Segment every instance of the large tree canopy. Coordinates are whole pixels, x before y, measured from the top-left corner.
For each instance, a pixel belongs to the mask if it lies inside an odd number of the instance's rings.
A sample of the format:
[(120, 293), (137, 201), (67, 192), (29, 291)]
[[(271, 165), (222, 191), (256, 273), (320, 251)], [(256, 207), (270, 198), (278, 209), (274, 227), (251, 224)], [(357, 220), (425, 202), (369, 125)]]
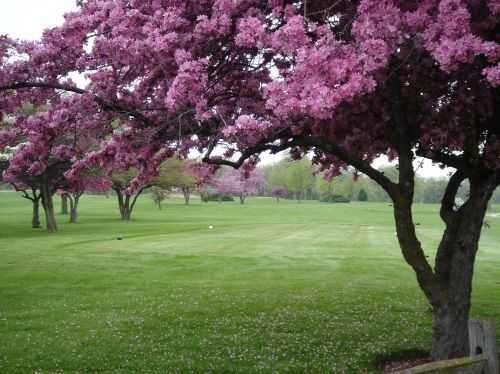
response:
[[(66, 177), (71, 180), (89, 165), (124, 169), (135, 166), (140, 172), (130, 188), (135, 190), (155, 174), (162, 161), (175, 153), (185, 156), (192, 147), (205, 152), (204, 161), (251, 168), (263, 150), (275, 152), (290, 148), (296, 157), (309, 150), (328, 176), (333, 176), (349, 164), (379, 183), (393, 199), (397, 232), (403, 255), (414, 270), (421, 287), (434, 309), (433, 357), (442, 358), (464, 355), (468, 352), (467, 326), (474, 260), (487, 204), (500, 180), (500, 44), (500, 2), (496, 0), (319, 0), (315, 1), (267, 0), (187, 0), (80, 0), (80, 10), (67, 16), (63, 26), (47, 31), (39, 42), (13, 40), (6, 36), (0, 38), (0, 111), (15, 118), (15, 125), (0, 134), (0, 147), (17, 137), (17, 129), (41, 120), (44, 126), (59, 126), (79, 114), (81, 127), (119, 120), (120, 128), (109, 130), (99, 150), (74, 163)], [(411, 209), (415, 183), (413, 161), (417, 155), (456, 169), (443, 198), (441, 216), (447, 226), (433, 267), (429, 264), (416, 234)], [(383, 154), (398, 161), (399, 175), (397, 184), (372, 167), (370, 161)], [(26, 102), (48, 105), (47, 114), (34, 119), (16, 115), (16, 109)], [(465, 179), (470, 183), (470, 198), (459, 208), (454, 206), (456, 192)], [(89, 84), (78, 88), (70, 78), (71, 72), (84, 74)], [(32, 171), (40, 173), (43, 162)], [(223, 156), (214, 151), (224, 147)]]

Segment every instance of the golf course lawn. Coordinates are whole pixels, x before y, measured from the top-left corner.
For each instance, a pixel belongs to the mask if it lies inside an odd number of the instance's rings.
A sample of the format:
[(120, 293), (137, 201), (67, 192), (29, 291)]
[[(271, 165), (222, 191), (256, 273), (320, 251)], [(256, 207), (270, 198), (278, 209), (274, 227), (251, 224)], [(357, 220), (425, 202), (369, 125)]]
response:
[[(202, 204), (195, 198), (189, 207), (180, 199), (170, 198), (159, 211), (148, 196), (141, 197), (130, 222), (120, 221), (115, 198), (88, 196), (82, 199), (78, 224), (69, 225), (67, 216), (58, 215), (59, 231), (56, 235), (31, 229), (30, 203), (14, 193), (0, 193), (0, 373), (377, 373), (372, 361), (380, 355), (407, 349), (430, 349), (431, 314), (409, 266), (404, 263), (396, 241), (391, 206), (383, 203), (326, 204), (314, 201), (301, 203), (263, 198), (248, 198), (244, 206), (236, 202)], [(500, 207), (493, 207), (481, 240), (474, 286), (472, 315), (500, 317), (500, 214)], [(415, 214), (419, 236), (430, 257), (439, 240), (442, 228), (437, 205), (415, 205)]]

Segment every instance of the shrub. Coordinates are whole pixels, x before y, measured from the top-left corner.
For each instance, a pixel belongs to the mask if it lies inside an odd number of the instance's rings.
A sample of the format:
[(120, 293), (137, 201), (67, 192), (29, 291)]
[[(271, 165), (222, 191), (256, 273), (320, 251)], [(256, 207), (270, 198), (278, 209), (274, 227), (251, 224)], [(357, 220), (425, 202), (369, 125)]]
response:
[(205, 192), (202, 196), (202, 201), (206, 202), (211, 201), (220, 201), (225, 202), (230, 201), (234, 201), (234, 199), (232, 195), (224, 193), (212, 192)]
[(358, 196), (358, 201), (360, 201), (364, 202), (368, 200), (368, 196), (365, 190), (363, 188), (359, 191)]
[(350, 201), (349, 199), (341, 195), (331, 194), (326, 194), (320, 197), (320, 202), (337, 203), (349, 203)]

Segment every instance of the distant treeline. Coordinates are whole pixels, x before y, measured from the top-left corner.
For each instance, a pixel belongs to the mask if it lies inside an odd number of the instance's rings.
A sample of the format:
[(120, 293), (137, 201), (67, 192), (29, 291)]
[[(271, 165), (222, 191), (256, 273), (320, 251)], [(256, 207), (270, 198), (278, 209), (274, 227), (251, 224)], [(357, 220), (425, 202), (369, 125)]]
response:
[[(348, 172), (328, 182), (321, 173), (315, 173), (315, 168), (309, 159), (295, 161), (284, 159), (278, 163), (262, 167), (266, 180), (266, 187), (260, 192), (260, 196), (272, 196), (272, 189), (277, 186), (282, 186), (288, 188), (288, 198), (303, 200), (320, 200), (331, 195), (340, 195), (352, 201), (390, 202), (390, 198), (385, 191), (370, 179), (361, 174), (356, 179), (353, 172)], [(418, 203), (436, 203), (440, 202), (445, 191), (448, 180), (447, 178), (430, 178), (416, 177), (414, 201)], [(381, 168), (385, 175), (397, 183), (398, 177), (398, 171), (395, 166)], [(465, 181), (459, 191), (457, 198), (466, 201), (468, 196), (469, 186)], [(500, 189), (497, 189), (492, 199), (492, 203), (496, 204), (500, 203)]]

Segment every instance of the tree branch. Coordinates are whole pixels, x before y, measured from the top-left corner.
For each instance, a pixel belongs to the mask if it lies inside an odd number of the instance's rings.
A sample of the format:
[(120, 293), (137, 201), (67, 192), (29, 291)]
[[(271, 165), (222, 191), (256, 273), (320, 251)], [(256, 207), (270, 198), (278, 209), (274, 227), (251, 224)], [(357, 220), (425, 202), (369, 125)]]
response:
[(457, 170), (452, 176), (449, 181), (442, 199), (440, 213), (441, 217), (445, 223), (449, 224), (455, 215), (454, 207), (455, 201), (456, 196), (461, 184), (466, 178), (465, 174), (461, 170)]
[(132, 212), (136, 203), (136, 202), (138, 198), (146, 188), (150, 186), (151, 185), (147, 185), (138, 190), (138, 191), (134, 197), (132, 201), (132, 203), (130, 207), (130, 212)]
[(135, 110), (131, 110), (116, 103), (110, 103), (98, 96), (78, 87), (57, 83), (35, 82), (22, 82), (6, 86), (0, 86), (0, 91), (36, 88), (62, 90), (68, 92), (72, 92), (81, 95), (87, 94), (92, 96), (95, 102), (105, 111), (113, 111), (129, 115), (135, 118), (148, 126), (154, 126), (155, 124), (147, 117)]
[(354, 167), (369, 177), (377, 183), (393, 198), (394, 198), (397, 191), (397, 185), (393, 182), (381, 172), (370, 165), (371, 164), (360, 157), (348, 151), (340, 145), (332, 143), (326, 143), (319, 138), (310, 138), (307, 145), (314, 146), (327, 153), (329, 153), (335, 156), (341, 160)]
[(215, 148), (216, 142), (211, 142), (207, 153), (202, 160), (208, 164), (223, 165), (238, 168), (249, 158), (254, 154), (269, 151), (276, 153), (294, 147), (304, 146), (305, 147), (314, 147), (326, 153), (333, 155), (362, 172), (379, 184), (391, 197), (394, 197), (397, 191), (396, 189), (397, 185), (394, 183), (381, 172), (371, 166), (369, 163), (353, 153), (349, 152), (340, 145), (332, 143), (327, 143), (317, 137), (301, 137), (299, 136), (287, 142), (280, 144), (275, 144), (265, 140), (252, 147), (247, 148), (241, 155), (237, 161), (231, 161), (218, 158), (211, 158), (211, 154)]
[(450, 167), (460, 170), (468, 176), (472, 175), (474, 168), (467, 162), (465, 158), (455, 155), (447, 154), (442, 152), (436, 151), (427, 151), (423, 149), (417, 149), (417, 156), (425, 158), (444, 165)]
[(11, 183), (11, 184), (14, 188), (16, 192), (19, 192), (23, 194), (23, 196), (22, 197), (33, 202), (36, 202), (36, 195), (33, 197), (29, 196), (25, 189), (20, 189), (15, 183)]

